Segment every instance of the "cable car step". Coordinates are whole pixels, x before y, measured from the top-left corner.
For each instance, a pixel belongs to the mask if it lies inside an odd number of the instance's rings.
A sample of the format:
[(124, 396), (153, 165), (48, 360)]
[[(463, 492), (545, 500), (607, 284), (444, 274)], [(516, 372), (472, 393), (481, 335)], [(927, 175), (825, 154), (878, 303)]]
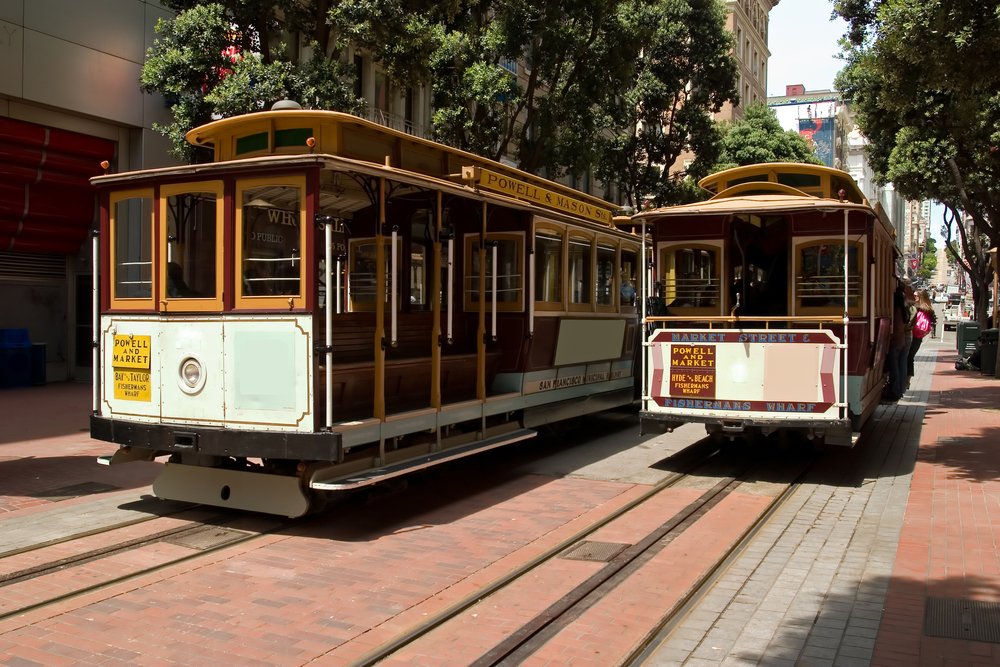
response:
[(520, 429), (505, 434), (405, 460), (383, 467), (372, 469), (349, 475), (311, 482), (309, 487), (319, 490), (349, 490), (369, 485), (415, 471), (519, 441), (535, 437), (537, 432), (530, 429)]

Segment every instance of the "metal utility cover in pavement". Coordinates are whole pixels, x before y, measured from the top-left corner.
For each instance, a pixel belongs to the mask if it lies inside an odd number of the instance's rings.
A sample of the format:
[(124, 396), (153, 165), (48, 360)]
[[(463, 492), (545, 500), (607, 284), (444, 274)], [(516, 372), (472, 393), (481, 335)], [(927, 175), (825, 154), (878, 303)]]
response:
[(575, 546), (560, 556), (563, 559), (602, 562), (608, 562), (619, 554), (631, 544), (614, 543), (591, 541), (584, 541)]
[(925, 612), (924, 635), (993, 643), (1000, 643), (1000, 603), (993, 603), (971, 600), (950, 598), (928, 597)]
[(163, 541), (180, 546), (200, 550), (206, 550), (240, 540), (251, 534), (247, 532), (217, 527), (206, 527), (193, 532), (166, 539)]
[(33, 493), (29, 497), (42, 498), (55, 502), (82, 496), (117, 490), (121, 487), (93, 482), (85, 482), (79, 484)]

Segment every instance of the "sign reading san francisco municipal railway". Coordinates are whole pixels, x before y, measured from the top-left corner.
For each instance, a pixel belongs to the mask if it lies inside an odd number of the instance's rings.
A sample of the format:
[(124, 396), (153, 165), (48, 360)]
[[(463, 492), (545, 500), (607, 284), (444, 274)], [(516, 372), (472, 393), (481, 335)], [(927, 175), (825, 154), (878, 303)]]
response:
[(475, 181), (480, 187), (504, 193), (515, 197), (558, 209), (565, 212), (581, 216), (610, 226), (612, 222), (611, 211), (588, 203), (485, 169), (470, 167), (462, 167), (463, 179)]
[(151, 335), (139, 336), (115, 335), (112, 356), (112, 363), (114, 379), (114, 396), (116, 399), (151, 402), (150, 378), (150, 367)]

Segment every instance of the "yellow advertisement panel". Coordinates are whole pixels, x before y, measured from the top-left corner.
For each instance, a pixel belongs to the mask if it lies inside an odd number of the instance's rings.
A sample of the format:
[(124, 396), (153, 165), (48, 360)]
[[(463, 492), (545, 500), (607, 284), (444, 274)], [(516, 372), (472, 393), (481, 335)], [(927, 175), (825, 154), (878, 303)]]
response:
[(150, 372), (138, 370), (122, 370), (114, 369), (114, 397), (118, 399), (151, 402), (150, 377)]
[(151, 335), (115, 335), (112, 362), (114, 377), (114, 395), (116, 399), (151, 402), (150, 376), (151, 360)]
[(148, 371), (150, 367), (151, 336), (115, 335), (112, 362), (112, 366), (116, 369), (143, 369)]

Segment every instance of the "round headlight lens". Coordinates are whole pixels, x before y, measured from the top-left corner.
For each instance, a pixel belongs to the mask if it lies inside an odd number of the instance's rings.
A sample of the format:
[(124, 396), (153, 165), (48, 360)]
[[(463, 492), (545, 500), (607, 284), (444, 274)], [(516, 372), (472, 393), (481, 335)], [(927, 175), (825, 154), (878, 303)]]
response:
[(188, 358), (181, 364), (181, 373), (183, 380), (189, 387), (193, 388), (197, 386), (202, 376), (202, 370), (201, 365), (196, 359)]

